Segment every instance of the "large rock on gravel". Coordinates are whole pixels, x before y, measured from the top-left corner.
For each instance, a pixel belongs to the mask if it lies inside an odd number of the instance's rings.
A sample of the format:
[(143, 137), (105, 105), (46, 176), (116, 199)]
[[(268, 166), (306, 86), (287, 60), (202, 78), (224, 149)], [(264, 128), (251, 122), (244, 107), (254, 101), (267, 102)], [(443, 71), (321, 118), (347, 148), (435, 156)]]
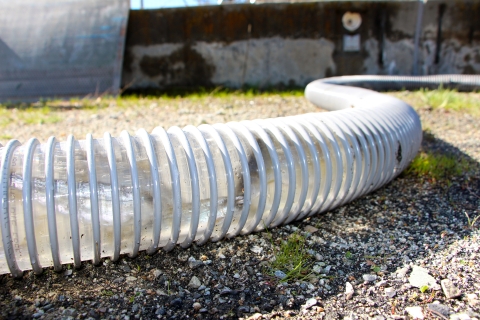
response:
[(431, 289), (435, 290), (439, 290), (440, 288), (436, 281), (432, 276), (428, 274), (428, 270), (424, 268), (417, 266), (413, 266), (412, 271), (408, 280), (410, 284), (414, 287), (420, 288), (426, 286)]

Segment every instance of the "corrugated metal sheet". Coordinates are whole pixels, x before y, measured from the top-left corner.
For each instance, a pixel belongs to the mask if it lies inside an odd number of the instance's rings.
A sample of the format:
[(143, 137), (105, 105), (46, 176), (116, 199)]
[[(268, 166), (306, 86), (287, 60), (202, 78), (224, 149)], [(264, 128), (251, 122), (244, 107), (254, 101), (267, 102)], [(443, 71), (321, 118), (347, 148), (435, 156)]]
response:
[(129, 0), (24, 0), (20, 1), (0, 0), (0, 101), (33, 100), (41, 98), (83, 96), (90, 94), (116, 94), (119, 90), (126, 29), (129, 11)]

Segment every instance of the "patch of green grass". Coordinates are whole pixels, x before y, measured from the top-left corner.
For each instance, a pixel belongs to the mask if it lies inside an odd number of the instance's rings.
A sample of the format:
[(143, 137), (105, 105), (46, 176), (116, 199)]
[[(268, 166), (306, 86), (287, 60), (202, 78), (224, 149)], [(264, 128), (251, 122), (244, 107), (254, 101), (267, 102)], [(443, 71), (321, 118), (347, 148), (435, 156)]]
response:
[(114, 295), (113, 291), (107, 290), (103, 290), (101, 294), (104, 296), (109, 297), (113, 296)]
[(272, 88), (265, 88), (261, 89), (253, 87), (247, 87), (240, 89), (232, 89), (221, 87), (210, 88), (200, 87), (194, 88), (172, 88), (165, 90), (148, 90), (127, 92), (118, 98), (121, 100), (128, 100), (132, 102), (141, 99), (146, 99), (150, 100), (155, 99), (164, 99), (187, 98), (193, 100), (201, 100), (205, 98), (252, 98), (258, 96), (264, 97), (269, 96), (279, 95), (283, 97), (300, 97), (304, 95), (304, 88), (296, 88), (296, 87), (280, 89)]
[(280, 249), (275, 251), (275, 260), (271, 264), (272, 274), (277, 270), (284, 272), (287, 276), (281, 281), (286, 282), (292, 280), (303, 280), (309, 277), (311, 273), (310, 269), (311, 267), (311, 257), (306, 250), (306, 239), (301, 235), (297, 233), (294, 233), (285, 241), (281, 245)]
[(63, 119), (48, 107), (43, 107), (41, 108), (29, 108), (25, 110), (20, 111), (18, 115), (19, 119), (26, 124), (51, 124), (59, 122)]
[(418, 93), (423, 101), (429, 106), (434, 109), (442, 109), (450, 111), (459, 112), (465, 112), (476, 116), (480, 116), (480, 99), (474, 97), (470, 95), (464, 93), (460, 93), (455, 90), (439, 88), (438, 90), (428, 90), (426, 89), (418, 91)]
[(447, 155), (430, 152), (420, 152), (410, 165), (406, 170), (406, 174), (412, 174), (416, 176), (429, 179), (434, 181), (449, 180), (454, 177), (460, 175), (464, 172), (471, 171), (470, 164), (467, 160), (461, 159), (453, 155)]
[(13, 121), (11, 111), (7, 109), (4, 105), (0, 105), (0, 128), (4, 128), (5, 127)]
[(8, 134), (0, 134), (0, 139), (3, 140), (8, 140), (13, 139), (13, 136), (12, 136)]

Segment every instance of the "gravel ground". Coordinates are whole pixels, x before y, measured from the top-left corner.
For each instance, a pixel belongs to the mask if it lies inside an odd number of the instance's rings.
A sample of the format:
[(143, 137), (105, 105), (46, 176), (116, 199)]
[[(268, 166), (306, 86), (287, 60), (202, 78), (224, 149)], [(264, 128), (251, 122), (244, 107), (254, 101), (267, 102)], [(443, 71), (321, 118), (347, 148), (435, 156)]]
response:
[[(8, 275), (0, 275), (0, 319), (28, 318), (49, 319), (186, 319), (226, 319), (235, 318), (266, 319), (285, 318), (308, 319), (434, 319), (480, 319), (480, 232), (477, 225), (471, 226), (466, 218), (480, 215), (480, 132), (477, 118), (468, 115), (434, 110), (417, 103), (416, 107), (426, 130), (423, 149), (453, 154), (470, 162), (473, 171), (451, 178), (449, 182), (433, 182), (423, 178), (404, 174), (381, 189), (336, 210), (289, 225), (263, 232), (185, 249), (177, 248), (168, 253), (161, 251), (151, 257), (142, 252), (136, 259), (124, 257), (115, 263), (107, 259), (98, 267), (86, 261), (78, 271), (67, 267), (59, 274), (48, 268), (39, 277), (28, 271), (22, 280), (14, 280)], [(233, 120), (271, 117), (317, 111), (301, 97), (272, 96), (219, 98), (138, 100), (135, 107), (124, 108), (112, 99), (106, 109), (76, 110), (76, 105), (64, 105), (57, 113), (64, 120), (51, 124), (9, 124), (3, 131), (25, 142), (31, 135), (45, 141), (53, 132), (61, 139), (72, 132), (78, 139), (90, 131), (99, 138), (107, 128), (115, 136), (124, 128), (132, 132), (141, 127), (151, 131), (156, 124), (164, 126), (222, 122)], [(305, 238), (306, 262), (309, 273), (304, 280), (280, 281), (282, 274), (270, 266), (280, 247), (293, 233)], [(396, 93), (404, 98), (409, 99), (408, 93)]]

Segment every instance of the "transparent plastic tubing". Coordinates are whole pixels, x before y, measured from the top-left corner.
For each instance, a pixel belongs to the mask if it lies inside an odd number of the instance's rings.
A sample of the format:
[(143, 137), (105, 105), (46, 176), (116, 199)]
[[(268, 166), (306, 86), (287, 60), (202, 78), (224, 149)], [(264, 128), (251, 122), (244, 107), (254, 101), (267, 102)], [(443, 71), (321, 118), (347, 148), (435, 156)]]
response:
[(305, 91), (306, 98), (320, 107), (332, 111), (272, 119), (234, 122), (222, 124), (164, 128), (158, 127), (149, 134), (142, 128), (132, 137), (126, 130), (117, 139), (106, 133), (100, 140), (88, 135), (85, 140), (76, 140), (72, 135), (63, 143), (52, 137), (43, 145), (35, 137), (23, 145), (14, 139), (1, 149), (0, 214), (1, 225), (0, 260), (0, 274), (11, 273), (13, 277), (21, 277), (24, 270), (32, 270), (38, 275), (46, 266), (60, 272), (64, 263), (78, 267), (87, 259), (98, 265), (105, 256), (117, 261), (122, 253), (135, 257), (142, 249), (152, 254), (160, 248), (171, 250), (177, 244), (185, 248), (195, 242), (199, 245), (288, 223), (335, 208), (385, 185), (401, 172), (415, 156), (420, 147), (422, 136), (421, 124), (415, 111), (403, 101), (370, 90), (339, 85), (359, 78), (343, 77), (310, 82)]

